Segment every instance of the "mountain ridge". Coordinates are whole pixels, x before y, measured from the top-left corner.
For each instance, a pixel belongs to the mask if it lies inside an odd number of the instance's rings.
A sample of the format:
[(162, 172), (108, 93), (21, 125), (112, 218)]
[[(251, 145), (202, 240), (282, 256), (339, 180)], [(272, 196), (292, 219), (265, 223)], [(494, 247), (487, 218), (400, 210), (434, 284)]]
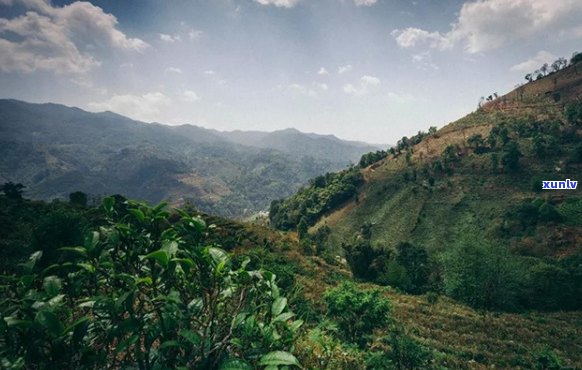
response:
[(78, 108), (51, 103), (35, 104), (12, 99), (1, 99), (0, 104), (0, 155), (0, 181), (20, 182), (26, 184), (29, 197), (45, 199), (66, 198), (70, 192), (79, 190), (94, 195), (117, 193), (151, 202), (167, 200), (176, 205), (191, 201), (203, 210), (231, 217), (242, 217), (267, 208), (271, 199), (282, 194), (290, 194), (310, 178), (322, 173), (343, 168), (367, 151), (369, 147), (355, 147), (351, 144), (322, 139), (327, 145), (323, 149), (313, 144), (313, 139), (303, 134), (292, 134), (294, 141), (307, 140), (301, 152), (288, 150), (277, 141), (278, 148), (268, 141), (256, 146), (243, 145), (227, 138), (214, 131), (193, 125), (172, 126), (155, 123), (144, 123), (110, 112), (91, 113)]

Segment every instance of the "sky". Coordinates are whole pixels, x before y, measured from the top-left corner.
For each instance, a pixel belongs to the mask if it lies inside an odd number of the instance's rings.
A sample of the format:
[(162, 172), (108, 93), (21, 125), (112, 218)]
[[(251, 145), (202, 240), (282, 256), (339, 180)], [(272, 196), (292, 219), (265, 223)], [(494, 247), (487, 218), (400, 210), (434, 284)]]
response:
[(336, 135), (341, 138), (376, 143), (394, 143), (400, 138), (434, 126), (440, 127), (476, 109), (479, 98), (496, 92), (501, 95), (510, 91), (519, 83), (525, 82), (524, 75), (559, 57), (569, 58), (574, 51), (582, 51), (582, 0), (414, 0), (95, 0), (90, 2), (53, 0), (0, 0), (0, 98), (11, 98), (34, 102), (55, 102), (96, 112), (109, 110), (138, 120), (176, 125), (186, 123), (222, 130), (257, 130), (270, 131), (292, 127), (302, 131)]

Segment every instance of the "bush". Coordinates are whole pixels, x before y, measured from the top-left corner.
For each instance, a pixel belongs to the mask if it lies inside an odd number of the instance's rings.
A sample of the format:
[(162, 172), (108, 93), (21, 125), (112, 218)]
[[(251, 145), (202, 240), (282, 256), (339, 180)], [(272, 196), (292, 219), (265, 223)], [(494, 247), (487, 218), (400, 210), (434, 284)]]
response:
[(126, 212), (118, 212), (114, 198), (105, 198), (103, 206), (107, 225), (91, 233), (84, 244), (59, 248), (63, 254), (58, 263), (42, 270), (38, 264), (43, 252), (36, 252), (24, 266), (24, 273), (7, 280), (7, 284), (0, 286), (0, 315), (4, 318), (0, 323), (0, 354), (3, 366), (21, 365), (25, 368), (132, 368), (149, 369), (176, 368), (215, 368), (219, 366), (243, 368), (300, 364), (290, 352), (301, 324), (288, 309), (287, 300), (279, 291), (273, 274), (267, 271), (251, 271), (246, 268), (248, 260), (236, 267), (224, 250), (200, 243), (206, 231), (205, 221), (181, 211), (172, 221), (163, 204), (153, 208), (134, 202), (126, 202)]
[(347, 261), (353, 274), (355, 277), (371, 281), (376, 281), (386, 272), (388, 263), (391, 255), (390, 252), (381, 248), (374, 248), (369, 241), (361, 238), (360, 238), (352, 245), (344, 246)]
[(546, 347), (540, 351), (536, 355), (536, 369), (545, 370), (558, 370), (563, 369), (561, 360), (556, 353), (549, 348)]
[(338, 328), (343, 338), (348, 341), (355, 343), (361, 346), (365, 345), (370, 339), (374, 329), (379, 328), (385, 328), (390, 322), (391, 305), (389, 299), (383, 296), (383, 291), (379, 289), (371, 289), (363, 290), (350, 282), (346, 282), (338, 287), (327, 290), (324, 297), (327, 307), (327, 314), (338, 324)]
[(443, 268), (443, 284), (446, 294), (476, 308), (497, 309), (515, 309), (517, 305), (518, 281), (519, 271), (514, 259), (507, 250), (501, 247), (486, 244), (483, 238), (479, 237), (476, 232), (464, 237), (458, 244), (453, 246), (441, 256)]
[(389, 342), (391, 349), (389, 353), (389, 359), (395, 364), (397, 369), (425, 369), (429, 366), (432, 356), (430, 350), (416, 340), (405, 334), (393, 333), (389, 337)]
[(396, 250), (397, 252), (395, 260), (398, 264), (404, 268), (410, 284), (407, 286), (402, 286), (401, 288), (406, 291), (411, 293), (418, 294), (424, 290), (427, 283), (429, 274), (428, 261), (428, 254), (425, 248), (406, 242), (402, 242), (397, 245)]

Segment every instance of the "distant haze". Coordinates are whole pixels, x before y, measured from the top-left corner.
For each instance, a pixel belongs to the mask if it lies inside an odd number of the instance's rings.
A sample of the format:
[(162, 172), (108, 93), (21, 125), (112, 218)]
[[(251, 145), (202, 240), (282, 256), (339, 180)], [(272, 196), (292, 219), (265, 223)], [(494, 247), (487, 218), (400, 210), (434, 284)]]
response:
[(432, 125), (440, 126), (475, 109), (480, 96), (508, 92), (529, 72), (561, 56), (569, 57), (578, 48), (582, 29), (582, 2), (578, 0), (393, 1), (389, 0), (294, 0), (130, 1), (108, 0), (86, 2), (55, 0), (0, 0), (0, 97), (37, 102), (56, 102), (95, 111), (113, 111), (138, 120), (176, 125), (188, 123), (219, 130), (250, 130), (273, 131), (292, 127), (305, 132), (333, 134), (342, 139), (381, 143), (393, 143), (403, 136), (413, 134)]

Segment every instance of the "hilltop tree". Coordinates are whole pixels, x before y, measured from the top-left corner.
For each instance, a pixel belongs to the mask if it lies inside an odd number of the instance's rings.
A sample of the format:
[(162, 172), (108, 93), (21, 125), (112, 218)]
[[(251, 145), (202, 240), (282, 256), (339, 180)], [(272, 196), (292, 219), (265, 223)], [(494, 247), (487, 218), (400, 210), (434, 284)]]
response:
[(19, 183), (15, 184), (12, 182), (8, 182), (0, 186), (0, 191), (2, 191), (6, 197), (6, 198), (20, 200), (22, 199), (23, 191), (24, 188), (26, 188), (23, 184)]
[(568, 63), (566, 59), (562, 57), (561, 57), (552, 63), (551, 68), (553, 72), (556, 72), (566, 67)]
[(576, 64), (580, 62), (582, 62), (582, 53), (578, 52), (574, 52), (572, 57), (570, 60), (570, 64), (572, 65)]
[(69, 196), (69, 202), (72, 204), (77, 205), (82, 207), (86, 207), (88, 202), (88, 198), (86, 193), (79, 191), (75, 191), (77, 192), (70, 193)]

